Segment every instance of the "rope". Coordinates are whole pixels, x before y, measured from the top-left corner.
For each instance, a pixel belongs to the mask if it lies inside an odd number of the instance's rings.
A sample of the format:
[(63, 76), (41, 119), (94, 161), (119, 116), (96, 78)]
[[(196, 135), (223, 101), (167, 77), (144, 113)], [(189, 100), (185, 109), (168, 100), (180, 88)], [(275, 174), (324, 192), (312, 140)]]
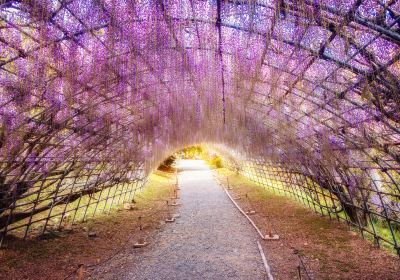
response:
[[(225, 187), (224, 189), (225, 193), (227, 194), (230, 199), (240, 212), (247, 218), (263, 240), (265, 240), (265, 237), (255, 223), (240, 207), (234, 200), (229, 193)], [(300, 266), (301, 266), (310, 280), (313, 279), (307, 269), (302, 258), (301, 257), (298, 253), (298, 251), (294, 246), (293, 247), (289, 241), (286, 242), (290, 245), (287, 248), (294, 250), (294, 254), (298, 257)], [(275, 232), (280, 236), (274, 226), (271, 225), (272, 230)], [(270, 277), (268, 274), (268, 270), (270, 270), (270, 269), (267, 262), (268, 269), (266, 268), (267, 273), (268, 277)], [(217, 180), (222, 187), (224, 185), (223, 184), (221, 184), (217, 177)], [(273, 280), (273, 278), (269, 278), (271, 280)], [(260, 250), (261, 255), (262, 254), (263, 255)], [(257, 243), (259, 244), (258, 240)], [(265, 259), (265, 254), (264, 257)], [(264, 258), (263, 261), (264, 263)]]

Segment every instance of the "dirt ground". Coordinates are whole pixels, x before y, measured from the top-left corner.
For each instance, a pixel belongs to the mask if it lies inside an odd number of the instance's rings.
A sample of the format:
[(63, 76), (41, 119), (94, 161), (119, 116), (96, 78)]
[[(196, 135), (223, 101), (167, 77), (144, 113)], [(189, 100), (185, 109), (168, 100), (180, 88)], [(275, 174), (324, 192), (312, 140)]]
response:
[(244, 211), (255, 210), (256, 214), (251, 215), (251, 217), (264, 234), (278, 234), (281, 238), (277, 241), (263, 241), (262, 243), (275, 279), (308, 279), (307, 272), (312, 279), (376, 279), (384, 280), (391, 279), (396, 280), (400, 279), (400, 258), (382, 249), (377, 248), (371, 243), (363, 239), (355, 232), (351, 231), (345, 223), (331, 220), (327, 217), (322, 217), (291, 198), (275, 194), (271, 191), (256, 185), (249, 180), (225, 169), (221, 169), (215, 173), (221, 183), (226, 186), (226, 179), (228, 175), (230, 184), (233, 189), (229, 191)]
[[(121, 251), (127, 248), (132, 248), (134, 243), (140, 238), (146, 238), (152, 235), (163, 226), (163, 222), (167, 216), (171, 215), (176, 207), (168, 206), (166, 202), (168, 200), (170, 205), (174, 200), (175, 175), (162, 172), (151, 175), (143, 193), (139, 193), (135, 198), (137, 210), (126, 210), (122, 205), (108, 215), (97, 216), (93, 220), (73, 226), (71, 232), (59, 232), (55, 235), (46, 239), (33, 238), (25, 241), (9, 235), (5, 241), (6, 248), (0, 249), (0, 279), (14, 280), (63, 279), (79, 279), (79, 275), (87, 277), (94, 268), (107, 262)], [(96, 237), (89, 237), (88, 232), (95, 233)], [(142, 231), (139, 225), (139, 216), (142, 224)]]

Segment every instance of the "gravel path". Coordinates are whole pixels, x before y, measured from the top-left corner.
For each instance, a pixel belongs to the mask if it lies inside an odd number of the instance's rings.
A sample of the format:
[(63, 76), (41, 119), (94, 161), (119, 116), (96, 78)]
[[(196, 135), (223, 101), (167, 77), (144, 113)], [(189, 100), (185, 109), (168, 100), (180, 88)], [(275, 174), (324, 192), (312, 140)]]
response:
[(153, 239), (148, 247), (140, 249), (129, 249), (112, 261), (106, 267), (102, 267), (93, 275), (95, 279), (110, 279), (171, 280), (188, 279), (193, 280), (202, 279), (265, 279), (265, 273), (260, 254), (256, 243), (257, 237), (255, 231), (229, 200), (221, 187), (217, 185), (208, 167), (201, 161), (182, 160), (178, 163), (180, 168), (179, 179), (181, 205), (179, 209), (180, 216), (175, 223), (167, 225)]

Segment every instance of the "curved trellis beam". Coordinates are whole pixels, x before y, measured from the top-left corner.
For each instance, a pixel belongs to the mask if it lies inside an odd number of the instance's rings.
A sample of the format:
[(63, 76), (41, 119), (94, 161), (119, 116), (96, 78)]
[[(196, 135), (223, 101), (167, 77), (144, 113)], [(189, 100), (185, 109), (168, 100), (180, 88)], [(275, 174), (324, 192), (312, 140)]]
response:
[[(400, 224), (399, 114), (399, 17), (396, 1), (374, 1), (368, 5), (362, 0), (340, 5), (334, 0), (328, 4), (321, 1), (235, 1), (169, 0), (130, 2), (117, 0), (107, 1), (24, 1), (0, 1), (0, 166), (0, 226), (3, 233), (24, 228), (26, 237), (32, 224), (44, 223), (43, 232), (50, 226), (50, 219), (60, 216), (62, 221), (69, 211), (76, 218), (80, 210), (85, 218), (91, 205), (124, 200), (139, 187), (144, 178), (169, 152), (194, 143), (219, 143), (237, 152), (229, 157), (245, 175), (276, 188), (268, 179), (271, 175), (286, 191), (317, 211), (347, 221), (375, 239), (398, 249)], [(376, 223), (382, 224), (393, 237), (381, 236)], [(40, 220), (37, 213), (45, 213)]]

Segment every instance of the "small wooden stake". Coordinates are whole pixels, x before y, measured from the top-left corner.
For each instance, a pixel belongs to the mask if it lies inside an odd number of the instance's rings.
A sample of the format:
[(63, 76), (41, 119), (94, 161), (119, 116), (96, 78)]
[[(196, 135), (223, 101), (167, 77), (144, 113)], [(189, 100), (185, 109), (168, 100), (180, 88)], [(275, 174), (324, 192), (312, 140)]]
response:
[(77, 279), (79, 280), (83, 280), (84, 278), (84, 265), (82, 264), (80, 264), (78, 269), (77, 272)]
[(142, 217), (140, 216), (138, 217), (139, 229), (142, 230), (143, 230), (142, 221)]
[(230, 186), (228, 176), (227, 179), (227, 184), (228, 188), (226, 189), (231, 190), (234, 189)]

